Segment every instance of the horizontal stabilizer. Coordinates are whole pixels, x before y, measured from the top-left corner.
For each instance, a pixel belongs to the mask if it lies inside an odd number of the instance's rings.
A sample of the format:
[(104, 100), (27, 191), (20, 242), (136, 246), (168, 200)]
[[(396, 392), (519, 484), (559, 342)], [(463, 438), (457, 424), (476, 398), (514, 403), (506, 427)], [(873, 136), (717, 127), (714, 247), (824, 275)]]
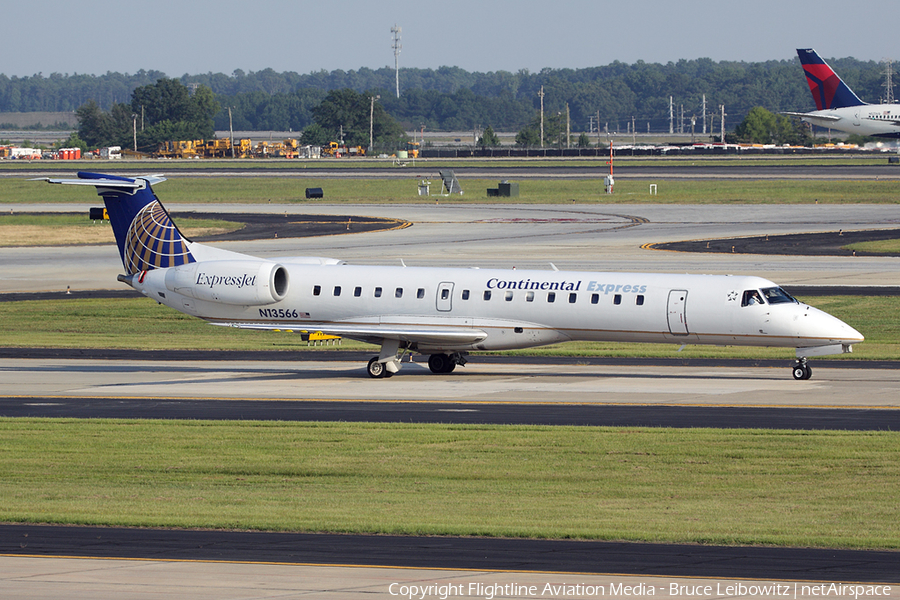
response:
[(141, 176), (134, 180), (128, 179), (111, 179), (106, 177), (102, 177), (93, 179), (65, 179), (43, 178), (36, 178), (31, 180), (38, 181), (45, 181), (53, 184), (76, 185), (93, 186), (99, 188), (134, 190), (135, 189), (141, 189), (149, 185), (154, 185), (166, 181), (164, 177), (157, 175), (150, 175), (146, 176)]
[(843, 119), (835, 115), (812, 113), (785, 112), (781, 114), (792, 116), (825, 122), (837, 122)]

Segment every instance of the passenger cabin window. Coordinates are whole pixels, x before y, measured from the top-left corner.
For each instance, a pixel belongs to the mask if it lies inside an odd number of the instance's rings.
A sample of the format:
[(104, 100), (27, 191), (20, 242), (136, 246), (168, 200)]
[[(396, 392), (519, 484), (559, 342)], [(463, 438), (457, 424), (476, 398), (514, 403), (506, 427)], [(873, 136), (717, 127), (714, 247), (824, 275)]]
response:
[(468, 300), (470, 295), (470, 291), (466, 289), (465, 288), (462, 292), (461, 297), (462, 300)]
[[(441, 290), (441, 300), (445, 300), (449, 299), (450, 295), (450, 290), (445, 288)], [(466, 293), (466, 298), (463, 299), (467, 299), (467, 295)]]
[(425, 289), (423, 288), (419, 288), (417, 291), (417, 298), (419, 299), (423, 299), (425, 296)]
[(380, 287), (375, 287), (374, 290), (374, 297), (379, 298), (382, 296), (382, 288)]
[(526, 294), (526, 302), (533, 302), (534, 298), (534, 292), (532, 291), (527, 291)]
[(395, 291), (395, 298), (402, 298), (403, 294), (403, 288), (396, 288)]
[(760, 304), (764, 304), (762, 297), (757, 290), (745, 290), (743, 294), (741, 306), (744, 307)]
[(354, 297), (359, 297), (361, 296), (362, 288), (358, 286), (354, 288)]
[(508, 302), (513, 300), (513, 292), (511, 291), (507, 291), (505, 294), (505, 300)]
[(621, 294), (615, 294), (614, 297), (614, 305), (620, 305), (622, 300), (622, 298)]
[(644, 295), (637, 295), (636, 298), (636, 305), (641, 306), (644, 304)]
[(577, 294), (573, 292), (569, 294), (569, 296), (568, 300), (570, 304), (575, 303), (576, 303), (577, 298)]
[(341, 286), (335, 286), (333, 291), (333, 295), (336, 297), (341, 295)]
[(321, 292), (321, 286), (317, 285), (316, 284), (313, 288), (313, 295), (315, 296), (319, 296)]
[(548, 292), (548, 296), (547, 299), (548, 303), (554, 303), (555, 301), (556, 296), (555, 292)]
[(595, 304), (595, 305), (599, 303), (599, 294), (595, 293), (591, 295), (591, 304)]
[(491, 291), (489, 290), (485, 290), (483, 294), (483, 298), (485, 301), (489, 301), (491, 298)]
[(761, 290), (769, 304), (794, 303), (798, 303), (798, 301), (780, 287), (772, 287), (768, 288), (764, 288)]

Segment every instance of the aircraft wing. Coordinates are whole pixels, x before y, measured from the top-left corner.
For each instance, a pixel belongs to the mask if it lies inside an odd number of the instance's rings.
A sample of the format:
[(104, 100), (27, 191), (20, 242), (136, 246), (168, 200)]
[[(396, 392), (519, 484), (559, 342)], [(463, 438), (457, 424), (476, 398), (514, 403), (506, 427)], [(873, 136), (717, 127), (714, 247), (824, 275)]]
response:
[(439, 327), (423, 325), (395, 324), (335, 323), (301, 323), (294, 325), (287, 325), (279, 323), (245, 322), (231, 322), (209, 321), (215, 325), (228, 326), (245, 329), (303, 332), (321, 332), (325, 334), (341, 336), (356, 340), (379, 344), (386, 339), (409, 343), (419, 343), (438, 346), (447, 345), (473, 344), (487, 339), (487, 333), (481, 329), (463, 326), (445, 326)]

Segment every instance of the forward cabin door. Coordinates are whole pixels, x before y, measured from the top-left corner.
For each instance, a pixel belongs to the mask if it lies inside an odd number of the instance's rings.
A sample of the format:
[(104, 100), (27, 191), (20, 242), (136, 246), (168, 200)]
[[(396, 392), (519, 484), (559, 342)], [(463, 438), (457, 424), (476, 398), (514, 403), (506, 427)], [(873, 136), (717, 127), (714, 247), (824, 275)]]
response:
[(688, 292), (685, 290), (671, 290), (669, 293), (667, 307), (668, 326), (671, 334), (676, 335), (687, 335), (689, 332), (685, 311)]
[(438, 285), (436, 297), (436, 310), (442, 312), (450, 312), (452, 308), (452, 298), (454, 283), (452, 282), (442, 282)]

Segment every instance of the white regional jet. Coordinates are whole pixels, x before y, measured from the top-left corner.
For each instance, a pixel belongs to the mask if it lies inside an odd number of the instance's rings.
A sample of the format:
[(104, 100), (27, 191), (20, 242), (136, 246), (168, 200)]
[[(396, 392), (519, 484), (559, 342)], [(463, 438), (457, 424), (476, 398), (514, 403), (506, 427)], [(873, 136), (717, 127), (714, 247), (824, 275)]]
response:
[(848, 133), (866, 136), (887, 137), (900, 137), (900, 104), (866, 104), (849, 88), (831, 68), (813, 49), (797, 49), (798, 56), (803, 67), (817, 110), (809, 113), (786, 112), (785, 114), (800, 117), (802, 121)]
[(807, 380), (811, 374), (806, 357), (848, 352), (864, 338), (859, 332), (833, 316), (795, 300), (775, 283), (758, 277), (632, 273), (375, 266), (353, 266), (337, 259), (306, 257), (267, 260), (192, 242), (182, 236), (150, 187), (165, 180), (158, 176), (126, 177), (80, 172), (77, 179), (45, 179), (50, 183), (94, 186), (105, 202), (126, 272), (117, 278), (153, 300), (213, 324), (247, 329), (329, 333), (380, 345), (380, 354), (369, 361), (367, 371), (372, 378), (388, 377), (399, 371), (404, 353), (429, 354), (428, 365), (433, 373), (448, 373), (466, 362), (466, 355), (473, 350), (507, 350), (575, 340), (758, 346), (797, 348), (792, 377)]

